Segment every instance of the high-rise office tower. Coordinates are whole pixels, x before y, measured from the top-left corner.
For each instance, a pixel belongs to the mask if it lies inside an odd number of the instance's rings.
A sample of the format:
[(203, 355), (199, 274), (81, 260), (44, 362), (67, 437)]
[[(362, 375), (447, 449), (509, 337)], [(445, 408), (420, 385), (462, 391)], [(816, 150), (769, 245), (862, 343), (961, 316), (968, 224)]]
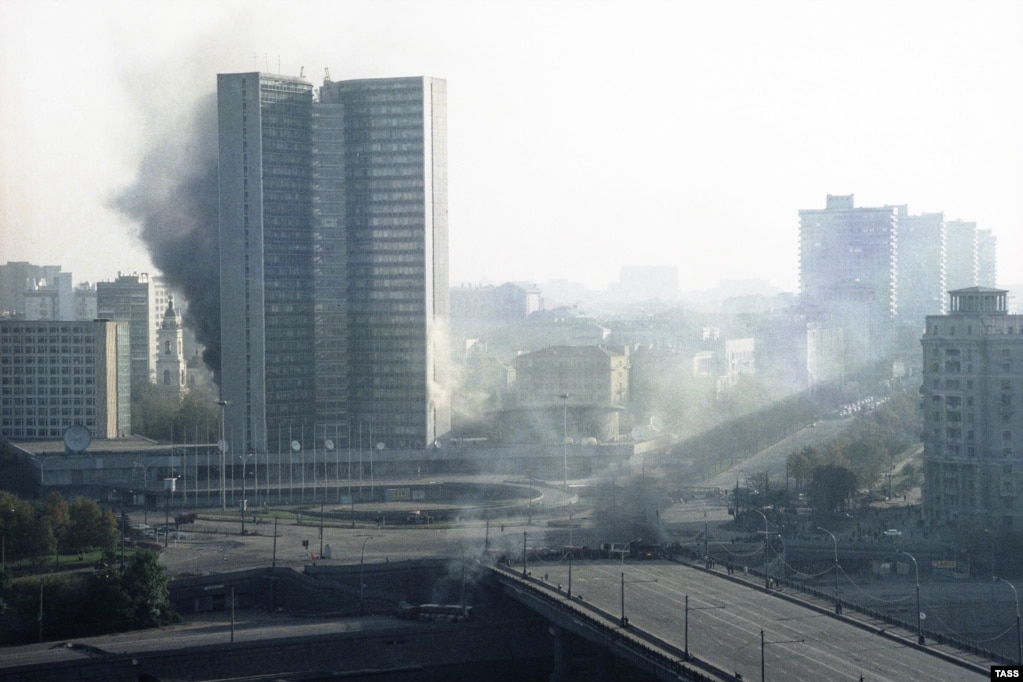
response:
[(410, 449), (425, 447), (450, 429), (447, 377), (448, 257), (447, 253), (446, 82), (422, 77), (325, 82), (318, 92), (304, 79), (255, 72), (218, 75), (221, 281), (221, 394), (225, 403), (225, 436), (234, 452), (261, 452), (295, 440), (301, 448), (345, 445)]
[(976, 523), (977, 527), (1018, 531), (1023, 529), (1023, 505), (1015, 500), (1023, 498), (1023, 466), (1020, 462), (1023, 437), (1023, 316), (1007, 313), (1007, 291), (981, 287), (951, 290), (948, 315), (926, 317), (926, 331), (922, 339), (923, 364), (924, 476), (922, 507), (924, 521), (937, 526)]

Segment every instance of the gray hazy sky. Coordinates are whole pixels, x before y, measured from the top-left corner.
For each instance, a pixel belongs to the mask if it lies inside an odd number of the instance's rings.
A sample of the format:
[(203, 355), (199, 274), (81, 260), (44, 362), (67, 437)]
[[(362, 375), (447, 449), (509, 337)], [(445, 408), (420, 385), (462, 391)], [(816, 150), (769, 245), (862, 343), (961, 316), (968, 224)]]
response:
[(3, 0), (0, 4), (0, 260), (62, 265), (79, 282), (111, 279), (119, 271), (154, 271), (129, 219), (110, 207), (111, 198), (133, 181), (145, 150), (179, 133), (199, 97), (214, 91), (216, 73), (259, 70), (305, 76), (318, 86), (327, 67), (333, 79), (431, 75), (448, 79), (451, 284), (565, 278), (603, 289), (625, 265), (677, 265), (683, 289), (710, 288), (720, 279), (762, 278), (791, 291), (797, 286), (798, 209), (823, 207), (826, 194), (856, 194), (856, 205), (908, 204), (911, 213), (944, 211), (946, 218), (975, 221), (999, 237), (999, 284), (1023, 282), (1023, 1), (843, 1), (455, 0), (116, 2), (109, 0)]

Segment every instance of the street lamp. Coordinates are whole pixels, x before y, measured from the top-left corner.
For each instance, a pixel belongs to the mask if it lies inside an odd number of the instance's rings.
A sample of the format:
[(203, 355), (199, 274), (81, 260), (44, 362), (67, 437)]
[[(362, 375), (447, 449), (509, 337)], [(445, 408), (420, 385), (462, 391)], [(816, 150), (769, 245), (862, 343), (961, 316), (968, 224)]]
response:
[(753, 509), (752, 511), (759, 514), (763, 517), (765, 522), (764, 533), (764, 562), (765, 584), (765, 588), (770, 589), (770, 579), (768, 555), (769, 540), (768, 525), (768, 520), (766, 516), (761, 510)]
[[(620, 625), (624, 628), (628, 627), (628, 620), (625, 614), (625, 583), (626, 585), (624, 570), (621, 573), (621, 608)], [(631, 580), (630, 583), (642, 583), (657, 582), (656, 578), (647, 580)]]
[(363, 615), (364, 586), (365, 588), (364, 577), (364, 561), (365, 547), (368, 540), (377, 536), (371, 535), (358, 535), (355, 537), (360, 537), (364, 538), (362, 544), (360, 556), (360, 575), (359, 598), (359, 615)]
[(222, 399), (212, 401), (221, 408), (220, 431), (220, 438), (217, 445), (220, 453), (220, 481), (222, 510), (226, 510), (226, 481), (225, 477), (226, 459), (226, 453), (228, 450), (228, 446), (225, 435), (226, 407), (232, 402)]
[(252, 457), (253, 453), (243, 455), (239, 454), (238, 457), (242, 464), (242, 493), (239, 505), (241, 520), (241, 534), (245, 535), (245, 514), (247, 510), (246, 497), (246, 468), (248, 459)]
[(1014, 585), (1006, 579), (995, 576), (993, 576), (993, 580), (1003, 582), (1011, 588), (1014, 594), (1016, 606), (1016, 614), (1017, 650), (1017, 661), (1019, 665), (1023, 666), (1023, 635), (1021, 635), (1021, 620), (1019, 598), (1018, 593)]
[(925, 639), (922, 633), (922, 615), (920, 607), (920, 589), (918, 563), (914, 556), (905, 551), (901, 550), (899, 553), (904, 554), (910, 558), (913, 562), (915, 570), (916, 588), (917, 621), (918, 641), (920, 645), (925, 645)]
[(715, 605), (703, 607), (695, 607), (690, 609), (689, 602), (689, 595), (685, 594), (685, 599), (684, 638), (684, 650), (685, 660), (689, 660), (690, 657), (688, 643), (688, 615), (690, 610), (705, 610), (724, 609), (726, 605)]
[(570, 396), (567, 392), (563, 394), (558, 394), (558, 397), (562, 399), (563, 403), (563, 466), (564, 488), (566, 491), (568, 490), (567, 475), (567, 402)]
[(841, 614), (841, 607), (838, 594), (838, 578), (839, 568), (837, 548), (837, 540), (834, 534), (826, 529), (818, 526), (817, 529), (826, 533), (830, 536), (834, 544), (834, 565), (835, 579), (834, 586), (835, 614)]
[(144, 524), (148, 524), (148, 498), (147, 494), (148, 486), (148, 465), (135, 461), (133, 464), (133, 468), (143, 468), (143, 498)]

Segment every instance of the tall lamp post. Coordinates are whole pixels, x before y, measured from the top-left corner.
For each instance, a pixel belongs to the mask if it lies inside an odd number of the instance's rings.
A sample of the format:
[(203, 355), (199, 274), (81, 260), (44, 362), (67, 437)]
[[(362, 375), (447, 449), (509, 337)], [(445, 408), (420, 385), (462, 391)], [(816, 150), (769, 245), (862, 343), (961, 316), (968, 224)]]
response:
[(1014, 585), (1004, 578), (993, 576), (993, 580), (1003, 582), (1009, 586), (1012, 590), (1015, 598), (1016, 612), (1015, 620), (1017, 637), (1017, 664), (1023, 666), (1023, 635), (1021, 635), (1021, 623), (1020, 606), (1018, 593)]
[(148, 501), (147, 497), (148, 481), (148, 465), (135, 461), (133, 464), (133, 468), (143, 468), (143, 481), (142, 492), (143, 498), (144, 524), (148, 524)]
[(766, 516), (762, 511), (753, 508), (753, 511), (759, 514), (763, 517), (765, 523), (764, 530), (764, 562), (765, 584), (765, 588), (770, 589), (770, 570), (768, 558), (769, 539), (768, 520)]
[(239, 507), (241, 520), (241, 534), (245, 535), (245, 515), (247, 510), (246, 493), (246, 469), (248, 459), (252, 457), (253, 453), (243, 455), (239, 453), (238, 457), (242, 464), (242, 470), (241, 474), (242, 482), (242, 492), (241, 499), (239, 503)]
[(914, 556), (905, 551), (900, 550), (899, 553), (904, 554), (910, 558), (913, 562), (915, 571), (916, 591), (917, 619), (918, 642), (921, 646), (925, 644), (925, 639), (922, 633), (922, 618), (920, 604), (920, 588), (918, 564)]
[(567, 392), (563, 394), (558, 394), (558, 397), (562, 399), (563, 403), (563, 485), (565, 490), (568, 491), (567, 474), (568, 467), (567, 464), (567, 402), (570, 396)]
[(359, 614), (362, 615), (363, 611), (364, 589), (365, 585), (364, 580), (364, 559), (366, 543), (371, 539), (377, 536), (372, 535), (361, 535), (355, 537), (362, 537), (363, 539), (360, 556), (360, 571), (359, 602)]
[(226, 459), (226, 454), (228, 450), (228, 445), (225, 436), (226, 407), (230, 404), (230, 401), (220, 399), (213, 402), (221, 407), (220, 432), (220, 438), (217, 445), (220, 453), (220, 486), (222, 510), (226, 510), (226, 481), (225, 477)]
[[(621, 606), (620, 625), (624, 628), (628, 627), (629, 621), (625, 614), (625, 585), (626, 583), (624, 571), (621, 571)], [(644, 583), (657, 582), (656, 578), (647, 580), (630, 580), (629, 583)]]
[(689, 595), (686, 593), (685, 598), (684, 636), (684, 652), (685, 660), (689, 660), (690, 658), (688, 643), (688, 619), (689, 611), (694, 610), (704, 610), (725, 609), (726, 605), (711, 605), (703, 607), (689, 607)]
[(834, 568), (835, 576), (834, 587), (835, 613), (840, 615), (841, 611), (838, 589), (838, 580), (839, 568), (837, 548), (837, 540), (834, 534), (830, 531), (822, 527), (817, 526), (817, 529), (830, 535), (834, 545)]

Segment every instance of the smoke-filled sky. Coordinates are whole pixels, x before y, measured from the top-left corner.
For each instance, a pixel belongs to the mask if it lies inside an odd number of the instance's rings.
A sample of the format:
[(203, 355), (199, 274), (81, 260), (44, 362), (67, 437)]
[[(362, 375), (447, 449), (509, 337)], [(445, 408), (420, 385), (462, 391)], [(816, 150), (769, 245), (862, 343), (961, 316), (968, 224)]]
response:
[[(882, 1), (511, 0), (221, 1), (3, 0), (0, 4), (0, 260), (62, 265), (79, 282), (111, 279), (120, 271), (160, 272), (160, 258), (186, 258), (190, 216), (209, 211), (210, 130), (201, 125), (217, 73), (259, 70), (305, 76), (318, 85), (327, 67), (333, 79), (425, 75), (448, 79), (451, 284), (565, 278), (602, 290), (627, 265), (678, 265), (683, 290), (712, 287), (721, 279), (763, 278), (789, 291), (797, 286), (798, 209), (823, 207), (826, 194), (856, 194), (856, 205), (908, 204), (911, 213), (944, 211), (946, 218), (976, 221), (999, 237), (999, 284), (1023, 282), (1023, 3), (1014, 0)], [(146, 229), (147, 243), (174, 252), (151, 257), (139, 236)], [(193, 254), (209, 251), (198, 232)]]

